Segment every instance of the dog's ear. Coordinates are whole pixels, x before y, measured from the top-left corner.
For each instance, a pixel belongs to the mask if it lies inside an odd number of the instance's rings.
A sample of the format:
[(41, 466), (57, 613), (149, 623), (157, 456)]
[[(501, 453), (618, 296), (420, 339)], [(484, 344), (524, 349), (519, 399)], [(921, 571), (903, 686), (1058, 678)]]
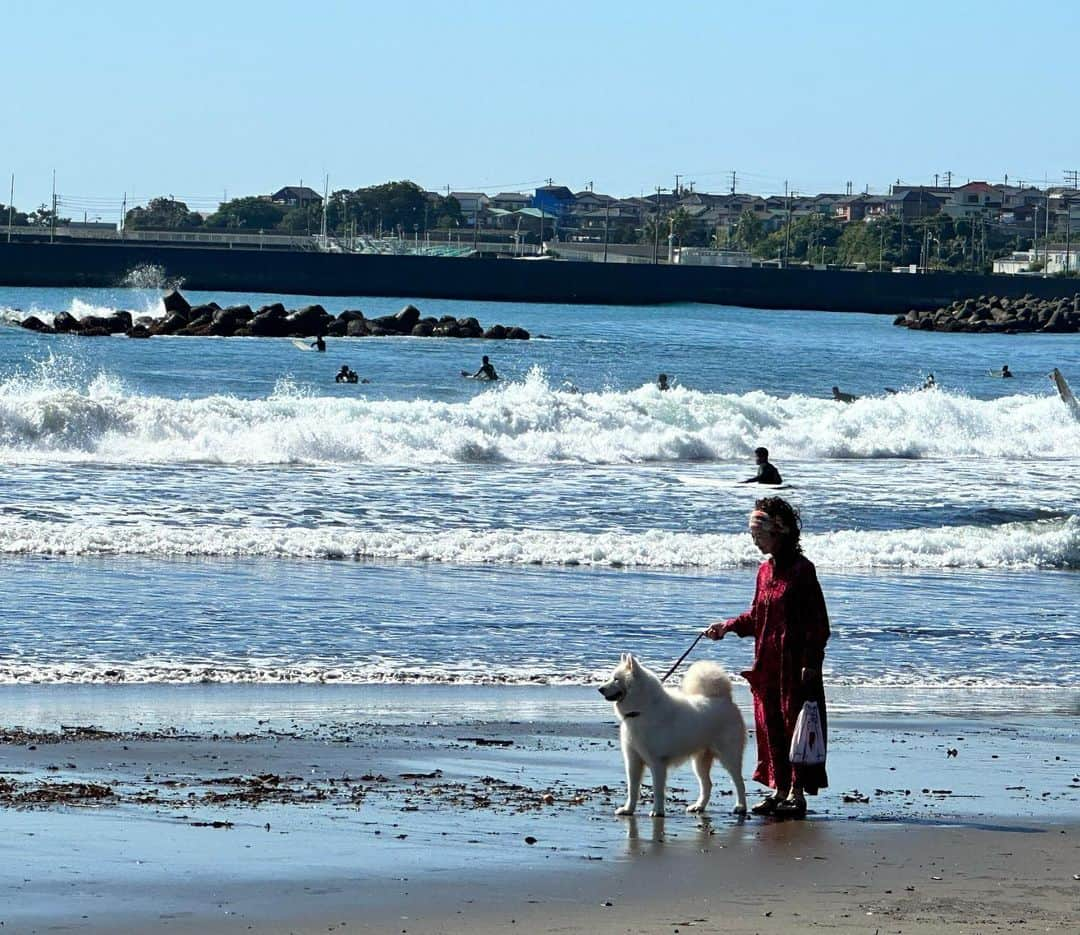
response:
[(631, 673), (635, 672), (637, 669), (639, 664), (633, 655), (628, 653), (626, 657), (627, 666)]

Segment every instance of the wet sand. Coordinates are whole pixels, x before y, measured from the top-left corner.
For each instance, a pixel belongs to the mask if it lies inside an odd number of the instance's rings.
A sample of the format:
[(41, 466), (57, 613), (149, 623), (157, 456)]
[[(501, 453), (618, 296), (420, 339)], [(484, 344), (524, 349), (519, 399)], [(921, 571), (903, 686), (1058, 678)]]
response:
[(1080, 738), (1074, 718), (835, 718), (830, 753), (831, 788), (813, 800), (806, 822), (735, 818), (728, 780), (714, 768), (715, 795), (707, 819), (683, 813), (696, 792), (689, 768), (675, 772), (666, 819), (613, 817), (625, 791), (615, 726), (602, 705), (591, 718), (579, 715), (595, 704), (587, 691), (497, 690), (503, 709), (470, 691), (450, 687), (421, 695), (437, 707), (381, 713), (393, 690), (353, 716), (214, 718), (184, 714), (184, 726), (148, 725), (101, 716), (142, 699), (142, 710), (154, 712), (154, 690), (112, 692), (87, 722), (70, 723), (61, 692), (5, 696), (5, 727), (0, 735), (1, 931), (344, 932), (645, 932), (670, 931), (787, 932), (818, 926), (860, 932), (1075, 932), (1080, 926)]

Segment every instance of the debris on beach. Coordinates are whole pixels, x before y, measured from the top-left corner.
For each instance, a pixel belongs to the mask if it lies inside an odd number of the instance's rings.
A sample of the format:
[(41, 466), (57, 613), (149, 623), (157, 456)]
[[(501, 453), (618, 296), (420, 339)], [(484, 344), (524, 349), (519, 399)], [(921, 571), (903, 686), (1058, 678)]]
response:
[(460, 737), (456, 739), (460, 742), (470, 742), (480, 746), (495, 746), (506, 747), (513, 746), (514, 740), (509, 740), (479, 737)]

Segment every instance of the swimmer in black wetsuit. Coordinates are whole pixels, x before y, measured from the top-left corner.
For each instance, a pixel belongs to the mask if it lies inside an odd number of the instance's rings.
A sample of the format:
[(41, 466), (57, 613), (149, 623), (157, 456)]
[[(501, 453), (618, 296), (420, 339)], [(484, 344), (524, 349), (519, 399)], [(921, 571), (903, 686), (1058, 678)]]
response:
[(343, 364), (340, 370), (335, 376), (335, 383), (359, 383), (359, 378), (357, 373), (352, 370), (347, 364)]
[(1014, 374), (1010, 370), (1008, 364), (1003, 364), (1000, 375), (1003, 378), (1013, 378)]
[(659, 373), (657, 381), (658, 389), (661, 391), (665, 391), (671, 389), (668, 381), (668, 375), (665, 373)]
[(326, 352), (326, 344), (324, 339), (322, 335), (318, 335), (315, 342), (313, 342), (310, 346), (314, 348), (319, 352)]
[(494, 381), (499, 379), (494, 367), (490, 362), (488, 356), (485, 354), (482, 358), (482, 365), (476, 373), (471, 375), (474, 379), (481, 379)]
[(840, 391), (839, 386), (833, 386), (832, 388), (833, 400), (840, 401), (846, 403), (850, 403), (855, 401), (859, 398), (856, 395)]
[(776, 467), (771, 464), (768, 459), (769, 454), (767, 448), (759, 447), (754, 450), (758, 467), (757, 473), (754, 477), (746, 479), (741, 483), (755, 483), (777, 485), (782, 484), (782, 478)]

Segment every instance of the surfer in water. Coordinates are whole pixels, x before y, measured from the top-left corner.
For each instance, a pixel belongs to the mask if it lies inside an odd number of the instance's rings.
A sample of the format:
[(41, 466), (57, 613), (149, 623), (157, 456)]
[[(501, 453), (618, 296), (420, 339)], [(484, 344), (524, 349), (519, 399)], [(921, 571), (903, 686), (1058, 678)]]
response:
[(358, 374), (350, 368), (347, 364), (343, 364), (341, 368), (335, 377), (335, 383), (358, 383), (359, 379)]
[(657, 386), (660, 391), (666, 391), (670, 389), (668, 374), (664, 373), (659, 373), (657, 380)]
[(849, 403), (856, 401), (859, 397), (853, 394), (841, 392), (838, 386), (833, 386), (832, 391), (833, 399), (840, 402)]
[(1000, 372), (998, 375), (1002, 378), (1013, 378), (1014, 374), (1010, 370), (1008, 364), (1003, 364)]
[(498, 375), (494, 367), (490, 362), (488, 356), (484, 355), (482, 358), (482, 364), (478, 371), (472, 374), (462, 370), (462, 375), (468, 377), (475, 379), (494, 381), (499, 379)]
[(931, 371), (926, 378), (921, 388), (923, 390), (928, 390), (937, 386), (934, 374)]
[(326, 344), (323, 335), (318, 335), (315, 341), (310, 346), (314, 348), (319, 352), (326, 352)]
[(742, 481), (742, 483), (756, 483), (774, 485), (779, 485), (783, 482), (779, 470), (769, 462), (769, 451), (763, 447), (757, 447), (755, 452), (757, 467), (757, 472), (755, 476)]

